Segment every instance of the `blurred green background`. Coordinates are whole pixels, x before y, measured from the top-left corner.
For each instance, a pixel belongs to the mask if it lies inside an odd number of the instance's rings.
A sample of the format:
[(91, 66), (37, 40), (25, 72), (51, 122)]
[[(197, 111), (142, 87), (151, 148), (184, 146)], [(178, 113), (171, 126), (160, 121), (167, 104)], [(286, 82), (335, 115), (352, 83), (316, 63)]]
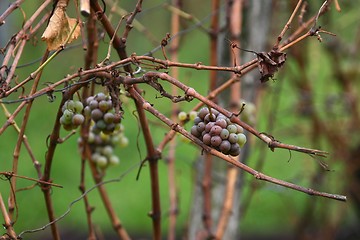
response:
[[(313, 128), (310, 117), (300, 111), (298, 107), (303, 103), (297, 94), (293, 81), (300, 76), (308, 76), (313, 88), (315, 109), (329, 124), (329, 131), (345, 133), (354, 146), (359, 143), (359, 129), (349, 131), (340, 124), (346, 122), (351, 116), (341, 98), (344, 90), (336, 84), (331, 51), (340, 51), (340, 68), (345, 71), (355, 71), (352, 88), (355, 93), (359, 93), (359, 69), (358, 46), (360, 35), (358, 7), (359, 1), (341, 2), (342, 9), (340, 13), (332, 9), (318, 21), (323, 28), (336, 34), (336, 38), (325, 34), (321, 44), (313, 37), (293, 47), (306, 55), (306, 67), (300, 66), (289, 50), (286, 64), (275, 77), (277, 81), (270, 81), (264, 84), (261, 98), (257, 107), (257, 130), (267, 132), (269, 121), (274, 121), (274, 127), (270, 134), (285, 143), (329, 151), (330, 156), (323, 160), (329, 164), (330, 171), (323, 171), (318, 182), (312, 180), (319, 170), (319, 163), (308, 155), (282, 150), (267, 153), (262, 171), (268, 175), (304, 186), (310, 186), (321, 191), (347, 195), (348, 175), (346, 170), (348, 162), (340, 156), (333, 154), (334, 150), (324, 137), (314, 145), (312, 138)], [(276, 236), (286, 238), (295, 236), (300, 221), (313, 203), (314, 211), (309, 217), (315, 228), (321, 228), (323, 222), (338, 227), (337, 239), (359, 239), (359, 219), (356, 204), (349, 195), (346, 203), (314, 197), (268, 183), (258, 182), (251, 176), (245, 175), (242, 196), (246, 196), (255, 183), (257, 189), (240, 222), (239, 230), (245, 239), (260, 236)], [(139, 163), (146, 155), (145, 145), (136, 119), (132, 113), (135, 109), (130, 98), (124, 105), (125, 114), (122, 122), (130, 142), (128, 147), (115, 149), (121, 160), (120, 165), (107, 169), (105, 180), (121, 177), (120, 181), (106, 184), (107, 189), (117, 214), (131, 236), (151, 239), (151, 219), (146, 215), (151, 209), (151, 198), (148, 165), (142, 169), (140, 179), (136, 181)], [(68, 208), (70, 203), (80, 196), (79, 186), (80, 176), (80, 159), (77, 144), (77, 134), (58, 146), (53, 163), (52, 180), (64, 188), (51, 188), (56, 215), (60, 217)], [(178, 236), (185, 231), (191, 203), (195, 177), (194, 165), (200, 150), (178, 139), (176, 170), (176, 178), (179, 197)], [(43, 163), (46, 151), (46, 139), (52, 130), (61, 95), (57, 92), (55, 102), (49, 102), (46, 96), (39, 97), (34, 102), (28, 125), (25, 132), (37, 160)], [(41, 227), (48, 222), (41, 189), (36, 187), (30, 190), (18, 192), (17, 199), (19, 214), (15, 228), (16, 232)], [(191, 22), (182, 20), (182, 28), (188, 30), (181, 33), (179, 62), (209, 64), (209, 37)], [(46, 82), (55, 82), (83, 67), (84, 51), (81, 47), (81, 40), (76, 40), (44, 69), (41, 88), (46, 86)], [(159, 43), (170, 30), (170, 12), (163, 7), (164, 1), (144, 1), (143, 10), (136, 19), (152, 34), (154, 40)], [(76, 239), (83, 239), (87, 232), (86, 217), (83, 201), (79, 201), (71, 207), (70, 213), (58, 223), (64, 235), (67, 231)], [(17, 132), (10, 126), (0, 137), (0, 171), (11, 171), (13, 154), (17, 139)], [(88, 194), (90, 204), (95, 207), (92, 217), (98, 229), (106, 236), (113, 235), (111, 225), (96, 189)], [(180, 69), (179, 79), (206, 96), (209, 72), (186, 69)], [(158, 46), (134, 28), (127, 39), (127, 53), (144, 54)], [(169, 205), (167, 171), (167, 164), (162, 159), (159, 164), (161, 191), (161, 201), (164, 235), (168, 226), (167, 212)], [(18, 66), (24, 65), (42, 57), (46, 47), (40, 39), (43, 29), (26, 46)], [(183, 9), (202, 21), (206, 28), (210, 23), (210, 5), (208, 1), (184, 1)], [(1, 47), (5, 45), (7, 40), (21, 28), (23, 15), (19, 9), (9, 16), (5, 25), (0, 27)], [(289, 11), (276, 17), (277, 11), (291, 8), (283, 1), (273, 1), (283, 8), (273, 10), (274, 19), (280, 20), (272, 25), (269, 40), (270, 47), (288, 18)], [(142, 86), (145, 90), (145, 97), (158, 109), (170, 117), (171, 102), (157, 97), (156, 92), (147, 86)], [(22, 147), (19, 160), (19, 175), (37, 178), (27, 151)], [(251, 150), (247, 164), (253, 167), (257, 166), (264, 143), (250, 137)], [(157, 145), (169, 129), (150, 115), (150, 121), (157, 122), (151, 126), (152, 134)], [(21, 81), (37, 68), (39, 61), (16, 69), (17, 80)], [(21, 5), (26, 17), (31, 16), (40, 1), (27, 1)], [(109, 40), (107, 36), (100, 42), (99, 61), (106, 57)], [(39, 233), (26, 235), (25, 239), (45, 239), (51, 232), (47, 229)], [(4, 198), (9, 197), (9, 182), (2, 178), (0, 190)], [(134, 1), (121, 1), (120, 6), (129, 12), (134, 8)], [(188, 111), (198, 102), (179, 103), (181, 110)], [(109, 5), (107, 9), (115, 27), (120, 17), (115, 13), (111, 13)], [(87, 168), (86, 183), (88, 189), (95, 184)], [(18, 178), (18, 188), (27, 187), (33, 183)], [(318, 2), (310, 4), (309, 15), (316, 12)], [(4, 12), (10, 1), (1, 1), (0, 13)], [(12, 113), (19, 103), (17, 103), (5, 105)], [(7, 121), (1, 110), (0, 120), (1, 126)], [(23, 116), (23, 111), (15, 119), (20, 126)], [(69, 15), (74, 18), (73, 5), (71, 1)], [(355, 53), (349, 55), (347, 48), (355, 47)], [(330, 105), (325, 101), (333, 96), (335, 102)], [(118, 61), (116, 53), (112, 51), (111, 60)], [(156, 51), (153, 56), (162, 58), (161, 51)], [(272, 105), (275, 97), (279, 98), (279, 105)], [(16, 99), (17, 92), (4, 100)], [(67, 133), (63, 129), (60, 136), (65, 137)], [(341, 45), (330, 45), (338, 40)], [(167, 157), (167, 148), (162, 156)], [(275, 117), (269, 117), (276, 110)], [(332, 111), (332, 115), (327, 114), (327, 110)], [(188, 122), (187, 129), (192, 126)]]

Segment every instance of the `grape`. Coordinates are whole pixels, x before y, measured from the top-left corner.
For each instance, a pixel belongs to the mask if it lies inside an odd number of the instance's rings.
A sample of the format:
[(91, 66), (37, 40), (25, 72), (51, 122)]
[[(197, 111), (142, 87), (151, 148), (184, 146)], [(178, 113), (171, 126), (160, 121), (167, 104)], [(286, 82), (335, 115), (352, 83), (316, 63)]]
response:
[(197, 117), (194, 117), (194, 124), (191, 129), (191, 134), (196, 137), (200, 139), (205, 144), (212, 147), (217, 150), (222, 152), (225, 154), (229, 154), (233, 156), (237, 156), (240, 152), (241, 148), (246, 141), (246, 137), (243, 133), (243, 128), (239, 125), (235, 123), (231, 122), (231, 120), (224, 115), (220, 113), (215, 109), (204, 107), (198, 112)]
[(99, 93), (95, 95), (96, 100), (100, 102), (101, 101), (106, 99), (106, 95), (104, 93), (100, 92)]
[(111, 155), (113, 156), (109, 157), (109, 164), (112, 165), (118, 165), (120, 161), (119, 157), (115, 156), (117, 155)]
[(95, 134), (93, 132), (89, 132), (88, 138), (88, 142), (91, 143), (93, 143), (95, 140)]
[(201, 122), (203, 121), (200, 117), (196, 117), (194, 120), (194, 125), (196, 125)]
[(76, 113), (81, 113), (84, 107), (83, 106), (82, 102), (78, 101), (75, 101), (74, 104), (74, 109)]
[(84, 109), (84, 115), (87, 117), (91, 117), (91, 110), (89, 106), (86, 106)]
[(111, 106), (109, 106), (108, 102), (104, 100), (100, 101), (98, 104), (98, 108), (103, 112), (108, 112), (106, 111), (110, 110)]
[(230, 151), (231, 145), (231, 143), (227, 140), (223, 140), (220, 145), (219, 147), (220, 151), (226, 154)]
[(194, 136), (199, 138), (201, 135), (201, 131), (200, 133), (197, 129), (197, 126), (194, 125), (191, 129), (191, 134)]
[(198, 133), (199, 132), (203, 132), (205, 129), (205, 123), (204, 122), (200, 122), (197, 126)]
[(182, 111), (178, 113), (178, 119), (181, 121), (185, 121), (187, 119), (187, 115), (186, 112)]
[(103, 118), (103, 112), (99, 109), (95, 108), (97, 109), (93, 109), (91, 112), (91, 117), (94, 121), (98, 122), (97, 121)]
[(65, 125), (69, 125), (71, 122), (71, 118), (70, 120), (65, 118), (65, 116), (63, 115), (61, 116), (59, 122), (60, 120), (60, 124)]
[(243, 133), (244, 131), (243, 127), (239, 126), (241, 125), (236, 124), (235, 125), (237, 129), (237, 133)]
[(214, 122), (210, 122), (206, 124), (205, 128), (205, 132), (210, 132), (211, 128), (216, 124)]
[(129, 139), (125, 136), (121, 135), (119, 143), (120, 148), (121, 147), (127, 147), (129, 143)]
[(73, 130), (73, 125), (69, 124), (63, 124), (63, 128), (67, 131), (69, 131)]
[(104, 146), (101, 151), (102, 154), (108, 157), (109, 157), (113, 154), (113, 150), (112, 146), (108, 145), (106, 146)]
[(238, 138), (237, 134), (233, 133), (230, 133), (228, 140), (231, 142), (229, 143), (237, 143), (238, 142)]
[(88, 106), (93, 99), (94, 101), (94, 97), (92, 96), (91, 96), (86, 99), (86, 103)]
[(200, 110), (198, 114), (198, 117), (202, 119), (204, 119), (207, 114), (209, 113), (209, 109), (206, 107), (205, 107), (201, 109)]
[(74, 115), (72, 119), (72, 125), (73, 123), (76, 127), (77, 126), (81, 125), (84, 121), (85, 119), (83, 115), (78, 113)]
[(98, 153), (96, 152), (91, 155), (91, 159), (93, 162), (97, 162), (99, 157), (100, 157), (102, 156)]
[(211, 108), (211, 113), (215, 115), (216, 117), (219, 113), (219, 111), (213, 108)]
[(69, 121), (71, 122), (71, 120), (74, 114), (70, 110), (66, 109), (63, 113), (64, 118), (66, 122)]
[(114, 122), (115, 116), (113, 113), (109, 112), (108, 112), (104, 114), (103, 117), (105, 123), (110, 124)]
[(235, 144), (231, 144), (231, 148), (230, 149), (229, 154), (233, 156), (236, 156), (240, 154), (240, 147), (238, 143), (233, 143)]
[(191, 121), (195, 121), (194, 120), (197, 116), (197, 112), (195, 111), (190, 111), (189, 114), (189, 118)]
[(202, 139), (203, 141), (206, 145), (210, 145), (211, 143), (211, 135), (207, 133), (205, 134), (204, 135)]
[(66, 101), (64, 105), (66, 106), (66, 110), (67, 109), (74, 112), (75, 110), (75, 104), (73, 100), (70, 100)]
[(218, 117), (215, 123), (215, 124), (221, 127), (222, 128), (226, 128), (227, 127), (227, 123), (225, 119), (218, 119)]
[(213, 147), (217, 147), (220, 146), (220, 145), (222, 141), (221, 137), (219, 136), (212, 136), (211, 139), (211, 144)]
[(238, 138), (238, 143), (240, 146), (241, 147), (245, 146), (244, 145), (247, 141), (246, 135), (242, 133), (238, 133), (240, 134), (237, 134)]
[(230, 134), (228, 130), (224, 128), (224, 130), (223, 128), (220, 134), (220, 137), (225, 140), (228, 139), (229, 135)]
[(214, 122), (216, 119), (216, 115), (212, 113), (210, 116), (210, 113), (208, 113), (204, 118), (204, 122), (208, 123), (209, 122)]
[(99, 129), (102, 130), (104, 130), (106, 127), (106, 123), (102, 120), (98, 120), (100, 121), (97, 121), (95, 126)]
[(100, 155), (97, 159), (96, 162), (97, 166), (99, 166), (101, 168), (105, 168), (107, 165), (108, 164), (107, 159), (105, 156)]
[(98, 101), (94, 99), (95, 100), (92, 100), (89, 104), (90, 109), (93, 109), (91, 110), (96, 109), (97, 109), (99, 105)]
[(228, 129), (230, 133), (236, 133), (237, 131), (237, 129), (235, 125), (233, 124), (231, 124), (227, 126), (227, 131)]
[(211, 136), (220, 135), (220, 134), (222, 130), (223, 129), (219, 126), (217, 125), (214, 125), (211, 129), (209, 133), (210, 133)]

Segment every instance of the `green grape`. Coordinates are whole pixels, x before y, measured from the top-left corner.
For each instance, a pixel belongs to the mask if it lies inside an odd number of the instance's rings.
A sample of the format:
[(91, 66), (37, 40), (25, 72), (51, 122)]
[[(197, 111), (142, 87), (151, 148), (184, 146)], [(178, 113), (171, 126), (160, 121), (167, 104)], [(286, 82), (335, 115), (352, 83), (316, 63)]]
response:
[(66, 131), (70, 131), (73, 130), (73, 125), (69, 124), (64, 124), (63, 127)]
[(230, 133), (229, 132), (227, 129), (222, 129), (221, 134), (220, 132), (220, 137), (225, 140), (228, 139)]
[(234, 143), (233, 144), (238, 142), (238, 135), (234, 133), (230, 133), (229, 138), (228, 139), (230, 143)]
[(91, 159), (93, 162), (97, 162), (99, 157), (102, 156), (98, 153), (96, 152), (91, 155)]
[(109, 157), (109, 164), (115, 166), (113, 165), (118, 165), (120, 162), (119, 156), (118, 158), (116, 155), (113, 155)]
[(197, 116), (197, 112), (195, 111), (190, 111), (189, 114), (189, 118), (191, 121), (195, 121), (194, 120)]
[(88, 142), (90, 143), (94, 143), (95, 139), (95, 134), (93, 132), (89, 132), (88, 138)]
[(103, 100), (99, 102), (98, 107), (101, 111), (105, 113), (106, 112), (112, 107), (110, 106), (109, 108), (108, 102), (104, 100)]
[(235, 125), (233, 124), (231, 124), (227, 126), (227, 130), (231, 133), (236, 133), (237, 131), (237, 129)]
[(243, 133), (244, 130), (243, 127), (239, 126), (241, 125), (236, 124), (235, 125), (237, 129), (237, 133)]
[(107, 158), (104, 156), (100, 155), (97, 159), (96, 163), (98, 167), (99, 166), (100, 168), (104, 168), (107, 167), (108, 161), (107, 163)]
[(76, 113), (81, 113), (84, 107), (82, 103), (83, 102), (77, 101), (75, 101), (74, 104), (74, 109)]
[(123, 135), (121, 135), (119, 143), (120, 148), (121, 147), (127, 147), (129, 143), (129, 139), (127, 137)]
[(113, 147), (109, 145), (104, 146), (101, 150), (101, 152), (104, 156), (109, 157), (113, 154)]
[(239, 133), (238, 135), (237, 133), (238, 139), (238, 143), (240, 147), (243, 147), (247, 141), (247, 138), (245, 134), (241, 133)]
[(72, 113), (74, 112), (69, 111), (71, 110), (66, 109), (63, 114), (63, 115), (65, 119), (63, 119), (67, 122), (70, 121), (70, 123), (74, 114)]
[(85, 119), (83, 115), (78, 113), (74, 115), (72, 119), (72, 125), (73, 123), (76, 127), (77, 126), (81, 125), (84, 121)]
[(73, 100), (69, 100), (65, 102), (66, 108), (67, 109), (73, 112), (75, 111), (75, 102)]
[(60, 120), (60, 124), (64, 125), (68, 125), (71, 124), (71, 120), (68, 119), (70, 118), (65, 118), (65, 116), (63, 115), (61, 116), (59, 122)]
[(187, 115), (186, 112), (182, 111), (178, 113), (178, 119), (181, 121), (185, 121), (187, 119)]

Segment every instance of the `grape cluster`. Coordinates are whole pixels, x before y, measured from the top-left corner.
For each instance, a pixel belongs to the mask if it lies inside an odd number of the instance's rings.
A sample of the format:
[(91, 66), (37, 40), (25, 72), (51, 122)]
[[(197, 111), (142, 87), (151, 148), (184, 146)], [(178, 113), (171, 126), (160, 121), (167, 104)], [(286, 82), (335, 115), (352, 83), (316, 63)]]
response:
[(124, 128), (122, 124), (118, 124), (119, 128), (115, 130), (112, 134), (106, 134), (102, 132), (96, 133), (93, 131), (94, 125), (89, 133), (88, 142), (90, 146), (92, 152), (91, 161), (95, 162), (98, 167), (103, 169), (109, 166), (114, 165), (118, 165), (120, 161), (119, 157), (113, 153), (116, 146), (125, 147), (128, 145), (128, 139), (123, 132)]
[(242, 127), (235, 123), (231, 122), (229, 118), (218, 112), (216, 109), (204, 107), (198, 112), (197, 116), (194, 120), (194, 125), (191, 129), (191, 134), (199, 139), (207, 145), (225, 154), (235, 156), (239, 155), (241, 147), (245, 144), (247, 140)]
[(79, 101), (69, 100), (67, 101), (66, 101), (62, 107), (62, 113), (63, 113), (60, 119), (60, 122), (63, 126), (65, 130), (69, 131), (75, 129), (84, 122), (85, 119), (83, 115), (82, 116), (83, 104)]
[(91, 118), (95, 123), (92, 129), (93, 132), (98, 133), (102, 132), (106, 134), (110, 134), (113, 133), (120, 123), (121, 119), (115, 115), (113, 108), (113, 104), (111, 98), (103, 93), (101, 92), (93, 96), (91, 96), (86, 99), (86, 106), (84, 109), (85, 116)]

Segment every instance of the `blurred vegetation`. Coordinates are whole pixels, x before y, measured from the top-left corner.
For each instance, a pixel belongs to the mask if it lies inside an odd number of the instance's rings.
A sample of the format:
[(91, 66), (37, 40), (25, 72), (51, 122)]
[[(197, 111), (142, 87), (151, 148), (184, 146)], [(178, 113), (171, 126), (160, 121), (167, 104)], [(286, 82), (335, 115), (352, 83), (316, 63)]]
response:
[[(310, 117), (300, 111), (303, 102), (292, 82), (305, 74), (312, 84), (316, 111), (323, 118), (338, 124), (336, 120), (349, 118), (343, 103), (343, 90), (336, 83), (331, 51), (340, 51), (340, 60), (337, 64), (342, 69), (356, 72), (353, 82), (353, 90), (359, 94), (359, 47), (354, 43), (359, 41), (360, 18), (358, 11), (359, 1), (341, 2), (342, 12), (337, 12), (333, 9), (318, 21), (323, 28), (336, 34), (336, 37), (323, 35), (323, 42), (319, 43), (315, 38), (306, 40), (288, 51), (288, 59), (285, 65), (275, 77), (274, 81), (267, 82), (262, 88), (262, 97), (257, 108), (257, 130), (268, 132), (269, 120), (274, 121), (274, 127), (270, 133), (280, 141), (298, 146), (313, 147), (330, 152), (330, 156), (325, 160), (329, 165), (330, 171), (322, 171), (317, 160), (307, 155), (281, 150), (269, 151), (264, 159), (263, 172), (274, 177), (327, 192), (346, 194), (347, 185), (346, 162), (341, 156), (332, 154), (334, 150), (324, 137), (312, 142), (313, 128)], [(355, 227), (359, 225), (359, 215), (356, 215), (351, 197), (346, 203), (325, 199), (316, 198), (275, 185), (256, 181), (253, 177), (245, 174), (243, 196), (247, 196), (254, 184), (257, 189), (250, 203), (244, 211), (240, 224), (240, 230), (244, 236), (259, 235), (259, 228), (262, 234), (288, 234), (293, 235), (310, 202), (314, 203), (314, 211), (310, 216), (315, 224), (309, 231), (321, 227), (324, 221), (339, 226), (338, 239), (355, 239), (360, 236)], [(122, 177), (120, 181), (107, 184), (106, 188), (124, 226), (131, 234), (149, 236), (151, 231), (151, 222), (147, 214), (151, 207), (149, 173), (146, 165), (142, 170), (138, 182), (136, 178), (139, 164), (146, 154), (136, 117), (132, 114), (135, 109), (130, 98), (128, 103), (124, 105), (125, 114), (122, 122), (125, 127), (125, 135), (131, 140), (128, 147), (116, 150), (121, 160), (120, 165), (107, 169), (105, 180)], [(80, 196), (79, 186), (80, 162), (77, 146), (77, 134), (58, 146), (53, 165), (52, 180), (64, 188), (52, 188), (56, 216), (60, 216), (67, 210), (70, 203)], [(43, 163), (46, 150), (46, 140), (54, 125), (55, 111), (58, 107), (61, 95), (57, 93), (55, 102), (49, 102), (46, 96), (35, 99), (26, 133), (36, 158)], [(177, 149), (177, 184), (179, 192), (179, 217), (178, 230), (179, 236), (184, 231), (191, 203), (191, 196), (194, 178), (194, 163), (200, 151), (186, 142), (179, 141)], [(47, 223), (46, 212), (40, 188), (35, 188), (17, 193), (17, 201), (19, 213), (15, 229), (18, 232), (43, 226)], [(190, 30), (182, 32), (179, 53), (180, 62), (209, 64), (209, 37), (191, 22), (182, 20), (182, 28)], [(51, 82), (55, 82), (83, 67), (83, 58), (84, 52), (81, 47), (81, 40), (77, 40), (49, 64), (44, 70), (42, 79)], [(162, 5), (164, 1), (144, 1), (143, 10), (136, 19), (160, 42), (170, 30), (169, 21), (170, 14)], [(42, 30), (32, 40), (35, 45), (27, 44), (19, 65), (25, 65), (17, 70), (17, 79), (22, 80), (35, 70), (46, 47), (40, 39)], [(11, 171), (13, 151), (16, 144), (17, 134), (10, 126), (0, 137), (0, 171)], [(86, 218), (83, 201), (79, 201), (71, 207), (71, 212), (60, 223), (61, 228), (86, 234)], [(208, 72), (185, 69), (180, 69), (179, 79), (198, 90), (202, 95), (207, 93)], [(96, 190), (88, 194), (91, 205), (96, 206), (93, 215), (94, 223), (99, 226), (105, 235), (112, 231), (110, 223)], [(134, 29), (129, 36), (127, 43), (128, 53), (145, 54), (156, 46), (140, 32)], [(185, 1), (183, 10), (204, 21), (205, 28), (209, 26), (209, 1)], [(166, 158), (159, 163), (163, 217), (163, 228), (165, 233), (167, 227), (168, 191)], [(8, 37), (20, 30), (23, 18), (21, 11), (17, 10), (7, 20), (6, 33), (4, 26), (0, 27), (0, 34)], [(37, 177), (27, 152), (22, 146), (18, 175)], [(170, 101), (159, 99), (153, 89), (145, 87), (145, 96), (163, 113), (170, 115)], [(251, 138), (251, 153), (247, 163), (250, 167), (256, 167), (264, 144), (256, 139)], [(159, 143), (168, 129), (149, 115), (150, 120), (156, 122), (151, 128), (155, 143)], [(269, 39), (269, 45), (273, 44), (279, 31), (287, 20), (287, 14), (282, 14), (281, 19), (277, 18)], [(22, 4), (22, 10), (27, 17), (33, 13), (37, 4), (32, 1), (27, 1)], [(106, 36), (100, 43), (99, 54), (100, 61), (106, 56), (109, 40)], [(301, 51), (305, 55), (306, 65), (302, 67), (292, 55), (293, 51)], [(4, 197), (9, 195), (9, 183), (3, 179), (0, 183), (1, 192)], [(350, 140), (359, 145), (359, 128), (349, 133)], [(134, 6), (134, 1), (120, 1), (121, 7), (130, 12)], [(181, 110), (188, 111), (195, 105), (194, 101), (189, 103), (180, 103)], [(26, 180), (18, 179), (18, 188), (27, 187), (33, 183)], [(91, 175), (87, 170), (86, 180), (87, 188), (94, 185)], [(310, 3), (310, 13), (315, 13), (319, 3)], [(114, 13), (111, 19), (115, 26), (121, 16)], [(343, 131), (342, 125), (334, 125), (330, 131)], [(356, 52), (351, 55), (344, 49), (356, 46)], [(317, 182), (312, 179), (320, 171), (323, 179)], [(26, 236), (26, 239), (50, 233), (48, 229), (43, 233)], [(2, 1), (0, 13), (6, 8), (10, 1)], [(8, 104), (8, 109), (12, 113), (18, 104)], [(15, 121), (20, 124), (24, 114), (19, 114)], [(5, 116), (0, 114), (1, 126), (6, 120)], [(153, 55), (162, 59), (161, 50)], [(110, 59), (117, 61), (117, 56), (114, 52)], [(326, 206), (328, 213), (324, 215), (322, 206)], [(271, 100), (276, 98), (280, 101), (278, 105)], [(15, 94), (5, 100), (16, 99)], [(60, 133), (63, 137), (67, 134), (63, 129)], [(335, 99), (330, 105), (325, 101)], [(282, 10), (274, 9), (274, 15)], [(269, 118), (273, 111), (277, 112), (273, 117)], [(6, 43), (2, 38), (1, 47)], [(187, 129), (192, 126), (188, 122)], [(112, 11), (109, 5), (107, 11)], [(162, 156), (166, 156), (166, 149)]]

